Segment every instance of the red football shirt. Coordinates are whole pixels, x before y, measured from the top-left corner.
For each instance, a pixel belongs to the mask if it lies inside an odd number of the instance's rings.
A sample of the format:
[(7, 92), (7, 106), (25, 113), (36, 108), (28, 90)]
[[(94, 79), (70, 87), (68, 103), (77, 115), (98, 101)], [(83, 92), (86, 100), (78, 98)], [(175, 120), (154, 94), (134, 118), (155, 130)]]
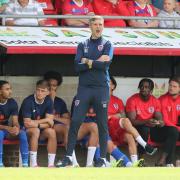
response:
[[(91, 3), (90, 4), (88, 0), (83, 0), (82, 6), (78, 6), (73, 0), (68, 0), (64, 1), (64, 2), (62, 6), (62, 14), (65, 15), (69, 14), (74, 15), (87, 15), (92, 12), (93, 14), (93, 9)], [(65, 23), (63, 19), (62, 24), (63, 26)]]
[[(111, 3), (105, 0), (93, 0), (92, 3), (94, 11), (95, 14), (99, 15), (116, 16), (127, 16), (129, 15), (129, 11), (127, 9), (125, 4), (120, 0), (119, 1), (115, 6)], [(105, 19), (104, 23), (105, 27), (125, 27), (126, 25), (126, 23), (122, 20)]]
[(178, 128), (180, 131), (180, 126), (176, 126), (176, 125), (178, 122), (178, 117), (180, 117), (180, 96), (179, 96), (175, 99), (171, 98), (173, 97), (167, 93), (168, 94), (163, 95), (159, 98), (161, 105), (162, 109), (163, 119), (165, 123), (165, 125), (169, 126), (173, 126)]
[(123, 113), (124, 111), (124, 106), (122, 100), (115, 96), (111, 95), (110, 100), (108, 106), (108, 115), (111, 115), (119, 113)]
[(154, 117), (154, 113), (157, 112), (161, 112), (161, 106), (159, 100), (155, 98), (155, 97), (151, 95), (148, 101), (143, 101), (140, 97), (138, 92), (137, 94), (135, 94), (128, 99), (126, 105), (126, 112), (136, 112), (137, 116), (136, 119), (141, 120), (146, 120), (150, 119)]

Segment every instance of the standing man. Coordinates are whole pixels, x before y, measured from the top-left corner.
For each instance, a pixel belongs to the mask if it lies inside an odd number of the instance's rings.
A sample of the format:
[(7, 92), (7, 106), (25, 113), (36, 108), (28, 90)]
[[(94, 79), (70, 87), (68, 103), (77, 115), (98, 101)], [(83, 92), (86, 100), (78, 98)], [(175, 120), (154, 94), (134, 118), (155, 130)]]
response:
[(68, 137), (67, 151), (65, 156), (62, 162), (59, 166), (60, 167), (72, 166), (72, 154), (75, 147), (78, 131), (81, 124), (85, 118), (86, 114), (88, 111), (90, 104), (92, 104), (95, 110), (97, 117), (97, 122), (99, 133), (100, 153), (101, 157), (100, 157), (95, 165), (97, 167), (106, 167), (107, 139), (108, 135), (107, 120), (107, 110), (109, 98), (109, 75), (108, 71), (112, 60), (113, 52), (113, 48), (111, 43), (102, 37), (102, 33), (104, 26), (104, 19), (100, 16), (94, 16), (89, 20), (89, 24), (91, 31), (91, 37), (78, 45), (77, 52), (75, 59), (75, 68), (79, 75), (79, 83), (76, 100), (69, 132)]
[[(0, 167), (1, 167), (5, 166), (3, 164), (2, 158), (3, 160), (3, 140), (6, 139), (12, 139), (19, 138), (20, 142), (20, 149), (22, 160), (22, 166), (24, 167), (28, 167), (28, 143), (26, 133), (24, 130), (20, 130), (20, 128), (18, 120), (18, 106), (16, 101), (12, 98), (11, 99), (12, 90), (10, 85), (9, 82), (2, 80), (0, 80)], [(10, 118), (12, 121), (12, 127), (10, 124)]]

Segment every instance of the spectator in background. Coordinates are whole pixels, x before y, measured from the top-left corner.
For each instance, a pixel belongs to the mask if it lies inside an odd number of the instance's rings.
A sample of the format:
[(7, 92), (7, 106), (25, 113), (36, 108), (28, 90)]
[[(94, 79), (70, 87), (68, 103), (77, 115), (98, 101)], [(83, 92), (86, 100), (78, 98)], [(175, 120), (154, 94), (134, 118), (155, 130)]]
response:
[(0, 13), (3, 13), (5, 10), (9, 1), (10, 0), (1, 0), (0, 3)]
[[(164, 1), (163, 7), (163, 11), (162, 9), (158, 15), (158, 17), (180, 17), (180, 15), (174, 11), (176, 4), (176, 0), (164, 0), (163, 3)], [(160, 20), (159, 25), (159, 27), (164, 28), (180, 28), (180, 21)]]
[[(93, 0), (92, 3), (95, 15), (99, 15), (116, 16), (129, 16), (129, 12), (126, 7), (126, 6), (122, 0)], [(104, 23), (105, 27), (125, 27), (126, 25), (125, 21), (120, 19), (117, 20), (113, 19), (105, 19)]]
[[(42, 7), (35, 1), (33, 0), (14, 0), (9, 3), (6, 9), (5, 13), (9, 15), (44, 15)], [(11, 26), (17, 25), (18, 26), (33, 26), (44, 25), (44, 19), (30, 18), (25, 18), (21, 17), (23, 18), (7, 18), (6, 21), (6, 25)]]
[[(62, 14), (65, 15), (94, 15), (93, 9), (91, 5), (88, 0), (64, 0), (62, 7)], [(62, 26), (66, 26), (83, 27), (88, 27), (88, 19), (66, 19), (62, 21)]]
[[(127, 7), (131, 16), (148, 17), (153, 17), (157, 16), (157, 14), (154, 7), (148, 3), (148, 0), (132, 0), (134, 1), (130, 1), (127, 5)], [(157, 27), (158, 25), (158, 21), (156, 20), (150, 20), (144, 19), (146, 20), (129, 20), (129, 25), (132, 27), (146, 28), (151, 27)]]

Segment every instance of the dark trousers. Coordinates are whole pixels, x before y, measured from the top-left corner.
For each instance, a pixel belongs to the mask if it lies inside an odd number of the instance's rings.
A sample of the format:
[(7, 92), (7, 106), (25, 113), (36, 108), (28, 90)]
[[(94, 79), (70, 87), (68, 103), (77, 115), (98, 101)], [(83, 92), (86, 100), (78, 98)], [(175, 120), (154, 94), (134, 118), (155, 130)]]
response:
[(176, 141), (177, 141), (179, 137), (179, 133), (177, 129), (175, 127), (169, 126), (165, 126), (161, 128), (151, 128), (150, 131), (150, 136), (152, 140), (156, 142), (163, 143), (163, 152), (167, 154), (166, 164), (171, 164), (173, 160), (175, 152), (176, 146)]
[(71, 156), (75, 147), (78, 131), (80, 127), (80, 126), (85, 118), (86, 114), (87, 113), (90, 106), (91, 105), (94, 109), (96, 114), (96, 118), (98, 127), (99, 135), (100, 153), (102, 158), (106, 158), (107, 148), (107, 139), (108, 135), (107, 118), (107, 111), (109, 99), (109, 88), (99, 87), (84, 87), (80, 86), (79, 85), (77, 94), (71, 122), (68, 137), (67, 151), (66, 156)]
[[(140, 125), (135, 127), (139, 133), (146, 142), (148, 141), (149, 131), (150, 133), (150, 127), (144, 125)], [(139, 155), (141, 155), (145, 153), (145, 152), (144, 148), (140, 145), (138, 143), (138, 151)]]

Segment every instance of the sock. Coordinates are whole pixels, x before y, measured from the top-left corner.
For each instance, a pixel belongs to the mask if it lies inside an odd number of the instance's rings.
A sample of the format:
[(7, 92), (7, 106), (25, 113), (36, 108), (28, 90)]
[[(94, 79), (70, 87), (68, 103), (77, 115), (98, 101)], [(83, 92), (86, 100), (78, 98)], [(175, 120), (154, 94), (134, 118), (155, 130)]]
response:
[(138, 156), (136, 155), (132, 155), (130, 156), (131, 158), (132, 163), (139, 161), (138, 160)]
[(87, 158), (86, 166), (92, 166), (95, 153), (96, 149), (96, 147), (88, 147)]
[(5, 132), (2, 130), (0, 130), (0, 165), (3, 165), (3, 139), (4, 141)]
[(30, 167), (33, 167), (37, 166), (37, 152), (31, 151), (30, 152)]
[(54, 166), (54, 163), (56, 154), (52, 154), (48, 153), (48, 167), (53, 166)]
[(21, 130), (19, 134), (20, 145), (20, 149), (22, 160), (22, 164), (28, 165), (29, 152), (28, 149), (28, 143), (27, 136), (25, 131)]
[(74, 166), (75, 166), (79, 165), (76, 158), (75, 151), (73, 151), (72, 158), (72, 162)]
[(96, 147), (95, 155), (94, 156), (94, 160), (97, 161), (100, 157), (100, 148), (98, 147)]
[(123, 159), (125, 165), (129, 162), (130, 162), (129, 158), (117, 148), (115, 148), (111, 153), (111, 154), (116, 160)]
[(140, 135), (136, 138), (136, 140), (141, 146), (145, 148), (146, 144), (147, 144)]

